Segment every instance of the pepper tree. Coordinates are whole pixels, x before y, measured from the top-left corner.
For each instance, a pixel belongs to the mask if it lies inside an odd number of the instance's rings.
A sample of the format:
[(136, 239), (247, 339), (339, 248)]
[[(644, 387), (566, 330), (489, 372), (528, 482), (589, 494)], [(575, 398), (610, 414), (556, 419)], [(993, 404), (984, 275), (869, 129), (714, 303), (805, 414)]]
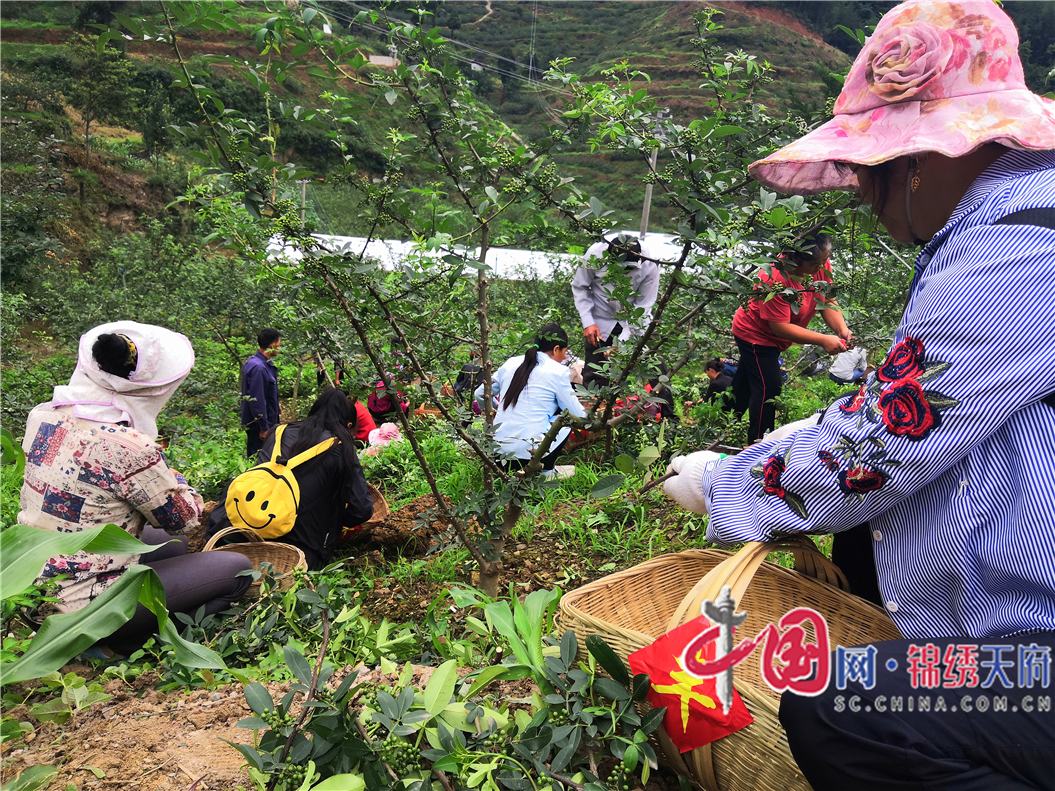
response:
[[(408, 415), (398, 417), (441, 513), (479, 565), (481, 590), (496, 595), (504, 546), (538, 482), (536, 475), (560, 427), (574, 423), (595, 430), (612, 428), (634, 414), (614, 415), (615, 399), (635, 395), (647, 404), (644, 383), (658, 375), (656, 360), (671, 360), (668, 378), (685, 364), (714, 324), (724, 324), (736, 303), (758, 292), (755, 271), (779, 265), (775, 251), (792, 246), (821, 218), (834, 227), (845, 225), (849, 211), (844, 197), (780, 197), (752, 182), (745, 166), (804, 131), (807, 120), (773, 113), (756, 96), (771, 77), (770, 66), (743, 52), (722, 52), (711, 36), (719, 27), (713, 8), (693, 15), (703, 109), (697, 118), (667, 118), (649, 92), (649, 75), (622, 63), (589, 80), (573, 72), (571, 59), (554, 60), (545, 78), (567, 95), (559, 120), (539, 139), (527, 141), (480, 102), (425, 10), (413, 22), (387, 17), (382, 4), (355, 21), (383, 26), (400, 64), (391, 72), (372, 68), (353, 40), (323, 34), (324, 13), (312, 5), (282, 4), (266, 22), (238, 22), (239, 4), (227, 2), (162, 2), (160, 15), (144, 19), (116, 13), (114, 27), (100, 35), (99, 46), (127, 31), (136, 39), (166, 42), (175, 56), (176, 86), (192, 93), (200, 113), (198, 122), (176, 130), (197, 145), (213, 179), (190, 195), (215, 229), (208, 241), (229, 246), (258, 266), (259, 275), (287, 297), (287, 321), (303, 329), (336, 359), (365, 359), (391, 395), (399, 390), (439, 411), (442, 425), (480, 462), (483, 484), (463, 502), (446, 503)], [(558, 169), (555, 153), (583, 147), (633, 153), (659, 197), (676, 210), (681, 251), (676, 260), (663, 262), (660, 295), (643, 335), (619, 347), (608, 360), (610, 385), (589, 391), (593, 405), (583, 422), (561, 415), (522, 473), (508, 474), (498, 463), (491, 408), (495, 349), (523, 351), (539, 319), (495, 320), (489, 291), (495, 278), (483, 262), (492, 246), (561, 250), (585, 248), (610, 228), (611, 211)], [(308, 177), (352, 187), (370, 239), (412, 239), (416, 250), (394, 271), (385, 270), (362, 249), (333, 249), (311, 235), (316, 228), (300, 219), (298, 180)], [(269, 120), (264, 128), (228, 106), (196, 76), (210, 65), (186, 59), (180, 42), (211, 30), (253, 41), (259, 54), (252, 62), (217, 54), (210, 62), (239, 73), (258, 90)], [(453, 349), (476, 348), (483, 369), (485, 421), (465, 428), (467, 409), (440, 394)], [(282, 124), (308, 124), (325, 129), (344, 164), (315, 175), (275, 150)], [(383, 174), (371, 175), (356, 162), (350, 142), (362, 133), (358, 120), (378, 107), (403, 110), (378, 141), (386, 163)], [(278, 86), (297, 73), (326, 84), (315, 106), (294, 105), (278, 95)], [(627, 278), (612, 266), (608, 275), (628, 317), (634, 318)], [(272, 256), (267, 245), (279, 239), (288, 255)], [(393, 354), (406, 369), (395, 382)], [(766, 298), (799, 298), (773, 290)]]

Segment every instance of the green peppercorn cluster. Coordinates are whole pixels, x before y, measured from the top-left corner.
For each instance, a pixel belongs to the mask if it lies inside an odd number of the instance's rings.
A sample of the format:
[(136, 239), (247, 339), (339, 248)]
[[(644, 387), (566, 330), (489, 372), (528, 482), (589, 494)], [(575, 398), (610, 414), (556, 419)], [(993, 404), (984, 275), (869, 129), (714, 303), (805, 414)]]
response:
[(281, 713), (276, 709), (274, 710), (265, 712), (260, 714), (260, 718), (264, 720), (272, 730), (278, 730), (285, 727), (292, 727), (295, 723), (295, 719), (287, 712)]
[(562, 708), (550, 708), (548, 712), (548, 719), (551, 724), (558, 727), (567, 724), (570, 719), (568, 712)]
[(632, 776), (624, 760), (615, 766), (608, 776), (606, 784), (610, 791), (630, 791), (632, 784)]
[(413, 745), (393, 734), (389, 734), (382, 743), (380, 753), (382, 759), (398, 776), (403, 777), (420, 768), (420, 756)]
[(556, 174), (556, 167), (554, 163), (550, 162), (541, 169), (536, 176), (536, 184), (538, 189), (544, 193), (548, 193), (560, 183), (560, 179)]
[(307, 767), (302, 765), (296, 765), (287, 763), (276, 769), (279, 779), (275, 787), (276, 791), (292, 791), (301, 787), (307, 776)]
[(243, 191), (252, 189), (254, 185), (252, 176), (248, 172), (242, 171), (231, 173), (231, 182), (239, 189)]
[(520, 178), (514, 178), (509, 180), (503, 188), (503, 192), (514, 197), (522, 195), (527, 191), (528, 187), (525, 181)]

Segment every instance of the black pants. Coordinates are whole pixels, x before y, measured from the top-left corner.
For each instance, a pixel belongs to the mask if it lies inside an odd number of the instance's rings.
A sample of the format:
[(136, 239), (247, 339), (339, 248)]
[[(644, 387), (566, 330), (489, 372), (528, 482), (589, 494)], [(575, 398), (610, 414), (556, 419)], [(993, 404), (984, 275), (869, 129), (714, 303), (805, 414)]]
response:
[(247, 441), (246, 457), (251, 459), (256, 460), (258, 451), (261, 449), (264, 443), (264, 439), (260, 437), (260, 431), (253, 426), (246, 427)]
[[(814, 791), (1029, 791), (1055, 789), (1055, 716), (1050, 707), (1054, 689), (1039, 678), (1027, 689), (1018, 676), (1018, 646), (1055, 648), (1055, 632), (994, 639), (951, 638), (904, 640), (876, 643), (875, 686), (868, 691), (858, 681), (847, 681), (845, 690), (837, 690), (835, 653), (832, 658), (832, 681), (825, 693), (813, 698), (786, 693), (782, 696), (779, 715), (795, 758)], [(947, 645), (1010, 645), (1001, 658), (1015, 663), (1005, 671), (1013, 689), (997, 678), (988, 689), (979, 686), (991, 673), (980, 664), (994, 661), (995, 651), (978, 650), (978, 680), (972, 688), (911, 688), (907, 654), (909, 646), (933, 645), (943, 659)], [(886, 668), (889, 658), (898, 662), (894, 672)]]
[(589, 388), (591, 382), (596, 382), (599, 387), (605, 387), (610, 383), (607, 376), (598, 370), (607, 362), (606, 351), (611, 348), (622, 331), (621, 324), (616, 324), (606, 339), (602, 339), (600, 343), (595, 345), (589, 340), (585, 340), (585, 360), (582, 374), (584, 387)]
[(878, 584), (871, 530), (868, 524), (863, 524), (849, 530), (833, 534), (833, 540), (831, 558), (833, 563), (841, 569), (846, 577), (852, 594), (882, 607), (883, 603)]
[[(228, 608), (242, 597), (252, 582), (251, 576), (236, 576), (240, 571), (252, 569), (252, 563), (245, 556), (232, 552), (206, 552), (187, 555), (187, 537), (174, 536), (147, 525), (140, 539), (145, 543), (160, 546), (156, 551), (141, 556), (141, 564), (151, 567), (158, 575), (164, 587), (167, 607), (170, 613), (181, 612), (193, 615), (204, 604), (206, 614), (214, 614)], [(109, 637), (100, 641), (116, 653), (127, 656), (140, 648), (157, 630), (157, 620), (153, 613), (139, 603), (133, 617)]]
[[(543, 466), (543, 470), (554, 470), (557, 459), (562, 453), (571, 435), (570, 433), (565, 439), (558, 444), (552, 451), (541, 459)], [(500, 463), (507, 472), (514, 472), (525, 468), (531, 459), (519, 459), (519, 458)]]
[(731, 387), (735, 401), (734, 409), (737, 416), (742, 416), (745, 411), (749, 413), (748, 444), (761, 439), (767, 431), (773, 430), (775, 423), (775, 405), (772, 400), (781, 394), (783, 380), (779, 360), (780, 350), (775, 347), (753, 344), (737, 338), (736, 342), (740, 353), (740, 363), (733, 379)]

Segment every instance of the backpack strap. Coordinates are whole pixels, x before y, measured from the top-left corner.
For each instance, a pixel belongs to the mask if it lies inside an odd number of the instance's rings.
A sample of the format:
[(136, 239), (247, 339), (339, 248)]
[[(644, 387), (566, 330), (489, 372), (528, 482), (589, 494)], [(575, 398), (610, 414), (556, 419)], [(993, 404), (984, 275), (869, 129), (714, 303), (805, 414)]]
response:
[[(999, 219), (992, 224), (996, 225), (1022, 225), (1040, 227), (1055, 230), (1055, 207), (1036, 207), (1038, 208), (1025, 209), (1014, 212)], [(1044, 404), (1055, 409), (1055, 393), (1052, 393), (1039, 400)]]
[(993, 225), (1023, 225), (1040, 227), (1055, 230), (1055, 207), (1039, 207), (1037, 208), (1025, 209), (1014, 212), (995, 221)]
[[(1055, 230), (1055, 207), (1037, 207), (1035, 208), (1023, 209), (1004, 216), (994, 221), (991, 225), (1017, 225), (1032, 226)], [(1040, 403), (1055, 409), (1055, 392), (1040, 399)], [(907, 309), (911, 294), (911, 289), (906, 298), (903, 313)], [(936, 254), (941, 245), (932, 252), (932, 259)]]
[(280, 424), (277, 428), (275, 442), (271, 459), (270, 458), (271, 463), (280, 463), (278, 461), (281, 457), (281, 438), (287, 424)]
[(302, 452), (288, 461), (286, 464), (287, 468), (293, 468), (304, 462), (314, 458), (329, 450), (337, 441), (336, 437), (331, 437)]

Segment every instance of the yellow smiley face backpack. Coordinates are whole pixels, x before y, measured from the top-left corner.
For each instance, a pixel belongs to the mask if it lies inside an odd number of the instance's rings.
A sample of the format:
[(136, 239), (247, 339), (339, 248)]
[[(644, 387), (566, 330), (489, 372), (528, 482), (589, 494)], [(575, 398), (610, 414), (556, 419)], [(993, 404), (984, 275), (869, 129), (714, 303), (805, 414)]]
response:
[(225, 503), (225, 510), (232, 526), (249, 529), (264, 539), (275, 539), (289, 533), (296, 521), (300, 498), (300, 489), (293, 471), (299, 465), (327, 451), (337, 440), (331, 437), (289, 459), (282, 455), (281, 448), (282, 435), (286, 426), (281, 424), (277, 429), (274, 448), (271, 459), (248, 470), (235, 478), (229, 486)]

